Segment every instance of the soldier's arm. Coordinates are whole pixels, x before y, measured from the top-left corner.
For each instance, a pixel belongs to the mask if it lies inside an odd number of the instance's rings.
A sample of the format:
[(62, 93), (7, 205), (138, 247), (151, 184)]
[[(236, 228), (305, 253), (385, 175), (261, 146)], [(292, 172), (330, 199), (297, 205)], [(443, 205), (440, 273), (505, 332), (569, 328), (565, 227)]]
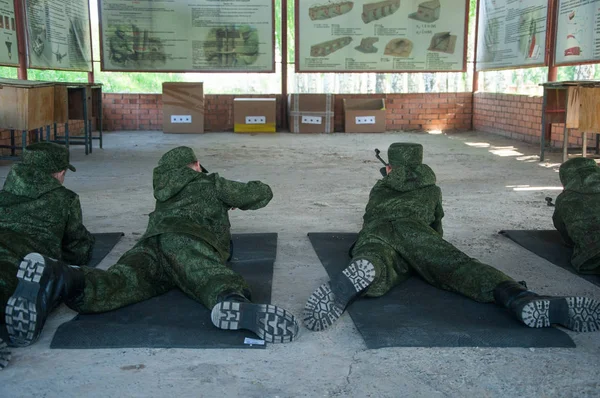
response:
[(574, 243), (568, 234), (567, 228), (563, 218), (560, 211), (561, 206), (558, 197), (556, 203), (555, 208), (552, 219), (553, 219), (553, 223), (555, 227), (560, 234), (566, 244), (570, 246), (574, 246)]
[(433, 223), (431, 224), (431, 228), (432, 228), (442, 236), (443, 236), (442, 218), (444, 217), (444, 213), (442, 205), (442, 202), (441, 191), (439, 197), (435, 210), (434, 215), (435, 219)]
[(251, 181), (247, 183), (243, 183), (229, 180), (217, 176), (216, 181), (216, 187), (218, 198), (223, 202), (230, 207), (242, 210), (255, 210), (264, 207), (269, 203), (273, 196), (272, 190), (268, 185), (258, 181)]
[(79, 198), (75, 198), (70, 207), (68, 220), (62, 242), (62, 252), (63, 260), (71, 264), (80, 265), (85, 265), (90, 261), (95, 240), (93, 236), (85, 227), (82, 222), (82, 213)]

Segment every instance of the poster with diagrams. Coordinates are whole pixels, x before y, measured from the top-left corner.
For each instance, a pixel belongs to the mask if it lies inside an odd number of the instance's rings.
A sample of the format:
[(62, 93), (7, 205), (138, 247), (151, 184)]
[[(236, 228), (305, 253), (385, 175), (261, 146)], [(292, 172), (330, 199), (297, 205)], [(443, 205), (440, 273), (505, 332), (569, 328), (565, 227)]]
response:
[(478, 28), (476, 70), (480, 71), (487, 70), (515, 68), (545, 65), (546, 27), (548, 12), (548, 0), (480, 0), (480, 7)]
[(87, 0), (26, 0), (25, 5), (28, 42), (29, 67), (33, 68), (82, 71), (92, 71), (92, 61), (90, 23), (89, 5)]
[(296, 68), (297, 72), (350, 72), (361, 71), (384, 72), (419, 71), (464, 71), (466, 54), (465, 40), (467, 32), (467, 0), (387, 0), (383, 1), (365, 0), (345, 1), (329, 0), (296, 0), (296, 29), (297, 45)]
[(101, 40), (102, 70), (121, 71), (222, 72), (233, 71), (256, 72), (274, 72), (274, 12), (272, 0), (229, 0), (225, 1), (203, 0), (174, 1), (170, 0), (99, 0), (99, 12), (101, 24)]
[(557, 30), (555, 60), (556, 65), (565, 65), (592, 62), (600, 62), (600, 0), (559, 0), (558, 4), (557, 21)]
[(17, 42), (17, 36), (15, 20), (14, 4), (13, 0), (0, 0), (0, 65), (14, 66), (19, 64)]

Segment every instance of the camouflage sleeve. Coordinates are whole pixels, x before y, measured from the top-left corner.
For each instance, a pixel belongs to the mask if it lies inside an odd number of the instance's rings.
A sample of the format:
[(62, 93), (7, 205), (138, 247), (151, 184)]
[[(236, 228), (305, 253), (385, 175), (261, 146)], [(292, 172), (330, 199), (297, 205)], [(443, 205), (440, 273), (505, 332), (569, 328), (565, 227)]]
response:
[(76, 199), (72, 202), (66, 227), (62, 242), (62, 254), (63, 260), (71, 264), (78, 265), (84, 265), (88, 263), (91, 258), (93, 246), (95, 240), (93, 236), (85, 227), (82, 222), (82, 213), (79, 198), (74, 198)]
[(216, 181), (216, 187), (218, 198), (227, 205), (242, 210), (255, 210), (264, 207), (269, 203), (273, 196), (272, 190), (268, 185), (258, 181), (251, 181), (247, 183), (243, 183), (229, 180), (217, 176)]
[(431, 226), (440, 236), (443, 236), (442, 218), (444, 217), (444, 212), (443, 208), (442, 203), (441, 191), (440, 191), (438, 203), (437, 203), (434, 214), (435, 219)]
[(553, 223), (555, 227), (560, 234), (566, 244), (570, 246), (574, 246), (574, 243), (568, 234), (567, 230), (566, 225), (562, 216), (561, 215), (559, 203), (559, 199), (558, 197), (555, 206), (555, 208), (552, 219), (553, 219)]

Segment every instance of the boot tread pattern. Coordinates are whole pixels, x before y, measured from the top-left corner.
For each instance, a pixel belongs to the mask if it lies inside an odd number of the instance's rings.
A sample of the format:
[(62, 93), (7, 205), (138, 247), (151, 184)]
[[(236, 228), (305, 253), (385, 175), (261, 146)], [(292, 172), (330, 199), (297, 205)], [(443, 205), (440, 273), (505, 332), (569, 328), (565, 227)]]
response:
[(1, 339), (0, 340), (0, 370), (4, 369), (8, 364), (11, 358), (11, 353), (8, 348), (7, 344)]
[(357, 292), (359, 292), (365, 289), (374, 281), (375, 277), (375, 270), (373, 265), (368, 261), (364, 259), (359, 259), (351, 262), (349, 266), (342, 271), (342, 272), (348, 279), (353, 285)]
[(315, 290), (308, 299), (305, 307), (303, 317), (305, 326), (310, 330), (317, 331), (323, 330), (331, 326), (342, 314), (343, 310), (336, 305), (335, 300), (335, 296), (332, 291), (329, 283), (325, 283)]
[(600, 302), (593, 299), (582, 297), (566, 297), (562, 298), (554, 297), (541, 297), (531, 301), (523, 306), (520, 314), (523, 321), (527, 326), (535, 328), (548, 327), (552, 324), (559, 324), (571, 330), (578, 332), (591, 332), (600, 330)]
[(550, 327), (550, 300), (536, 300), (526, 304), (523, 308), (521, 312), (522, 321), (528, 326), (534, 328)]
[[(8, 333), (13, 344), (17, 346), (27, 346), (34, 342), (36, 338), (36, 332), (37, 314), (36, 303), (25, 297), (17, 296), (18, 287), (14, 295), (9, 299), (5, 309), (5, 320)], [(26, 256), (20, 264), (17, 274), (17, 278), (20, 279), (20, 284), (30, 285), (39, 283), (45, 268), (43, 257), (35, 252)]]
[(591, 332), (600, 330), (600, 302), (589, 298), (581, 297), (568, 297), (566, 299), (569, 310), (568, 325), (563, 325), (572, 330), (579, 332)]
[(216, 304), (211, 313), (211, 319), (214, 325), (221, 329), (232, 330), (245, 329), (253, 331), (260, 338), (270, 343), (285, 343), (290, 342), (296, 338), (300, 329), (294, 315), (282, 308), (272, 305), (263, 304), (243, 303), (226, 301)]

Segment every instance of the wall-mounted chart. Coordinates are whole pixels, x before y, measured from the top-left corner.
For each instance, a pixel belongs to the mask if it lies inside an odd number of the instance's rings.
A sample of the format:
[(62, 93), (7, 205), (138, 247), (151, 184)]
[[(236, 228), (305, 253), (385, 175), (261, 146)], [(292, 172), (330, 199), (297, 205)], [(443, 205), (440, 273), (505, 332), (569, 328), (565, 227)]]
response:
[(101, 53), (103, 70), (118, 71), (226, 72), (230, 71), (274, 72), (274, 9), (272, 0), (231, 0), (225, 1), (203, 0), (171, 1), (165, 0), (142, 0), (138, 1), (120, 0), (99, 0), (99, 12), (101, 24)]
[(17, 39), (16, 25), (14, 8), (14, 4), (13, 0), (0, 0), (0, 65), (13, 66), (19, 65)]
[(476, 71), (538, 66), (546, 65), (545, 53), (546, 39), (546, 24), (548, 13), (548, 0), (480, 0), (478, 29)]
[(296, 0), (296, 71), (301, 72), (345, 72), (368, 71), (374, 72), (466, 71), (466, 40), (468, 21), (468, 0), (362, 0), (348, 1)]
[(600, 62), (600, 0), (559, 0), (559, 4), (557, 12), (557, 32), (555, 58), (556, 65), (564, 65), (596, 62)]
[(29, 63), (30, 68), (82, 71), (92, 71), (92, 61), (89, 5), (87, 0), (26, 0), (25, 4)]

